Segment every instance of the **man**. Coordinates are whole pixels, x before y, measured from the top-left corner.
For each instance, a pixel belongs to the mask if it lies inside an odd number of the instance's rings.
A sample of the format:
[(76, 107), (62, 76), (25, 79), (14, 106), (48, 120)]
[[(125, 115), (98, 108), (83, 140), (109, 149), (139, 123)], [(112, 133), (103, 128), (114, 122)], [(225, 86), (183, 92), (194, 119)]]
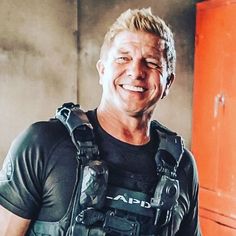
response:
[[(1, 171), (0, 194), (1, 213), (6, 215), (0, 226), (6, 232), (2, 235), (16, 236), (25, 235), (91, 235), (158, 235), (197, 236), (201, 235), (198, 220), (198, 183), (196, 167), (193, 157), (187, 150), (183, 149), (181, 140), (173, 133), (157, 123), (151, 121), (152, 114), (158, 101), (166, 96), (174, 80), (175, 60), (175, 53), (173, 35), (163, 20), (151, 13), (150, 9), (127, 10), (117, 19), (106, 34), (101, 50), (101, 55), (97, 65), (103, 92), (100, 104), (96, 110), (86, 112), (89, 122), (93, 126), (92, 135), (99, 151), (98, 157), (99, 161), (89, 159), (85, 165), (81, 158), (83, 154), (82, 147), (83, 139), (77, 148), (64, 125), (57, 119), (53, 119), (48, 122), (38, 122), (22, 133), (13, 143)], [(76, 106), (66, 104), (66, 111), (77, 110)], [(83, 199), (88, 199), (93, 201), (89, 203)], [(87, 148), (88, 154), (92, 150)]]

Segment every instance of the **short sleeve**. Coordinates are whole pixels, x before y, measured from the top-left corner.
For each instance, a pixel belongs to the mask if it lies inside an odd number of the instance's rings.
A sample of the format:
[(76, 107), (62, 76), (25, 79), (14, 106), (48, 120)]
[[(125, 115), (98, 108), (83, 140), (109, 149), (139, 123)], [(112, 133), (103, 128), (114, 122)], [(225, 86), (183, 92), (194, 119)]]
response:
[[(57, 160), (52, 154), (61, 142), (65, 139), (65, 135), (69, 136), (65, 130), (64, 126), (60, 122), (53, 120), (46, 122), (37, 122), (21, 133), (13, 142), (5, 160), (4, 161), (3, 166), (0, 172), (0, 205), (7, 209), (13, 213), (24, 218), (31, 219), (35, 218), (42, 206), (42, 202), (44, 201), (45, 188), (46, 182), (53, 178), (48, 178), (55, 163), (50, 165), (51, 161), (53, 158)], [(59, 154), (57, 158), (61, 157)]]
[(5, 160), (4, 161), (3, 166), (0, 172), (0, 204), (7, 209), (15, 214), (20, 216), (24, 218), (33, 218), (35, 214), (38, 210), (41, 199), (41, 192), (42, 190), (40, 182), (40, 178), (42, 178), (42, 168), (43, 164), (42, 162), (43, 158), (42, 157), (45, 153), (37, 142), (38, 136), (35, 127), (31, 126), (14, 140), (12, 144)]

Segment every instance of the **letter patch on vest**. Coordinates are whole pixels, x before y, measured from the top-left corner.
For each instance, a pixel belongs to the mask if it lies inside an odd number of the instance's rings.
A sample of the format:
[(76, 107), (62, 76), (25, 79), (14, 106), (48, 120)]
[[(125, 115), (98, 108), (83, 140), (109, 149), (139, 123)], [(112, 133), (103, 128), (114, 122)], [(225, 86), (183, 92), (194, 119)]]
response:
[(141, 192), (137, 192), (121, 188), (110, 186), (108, 188), (108, 192), (106, 197), (106, 201), (105, 206), (109, 207), (134, 213), (151, 217), (153, 216), (153, 209), (151, 209), (151, 206), (150, 201), (151, 197)]

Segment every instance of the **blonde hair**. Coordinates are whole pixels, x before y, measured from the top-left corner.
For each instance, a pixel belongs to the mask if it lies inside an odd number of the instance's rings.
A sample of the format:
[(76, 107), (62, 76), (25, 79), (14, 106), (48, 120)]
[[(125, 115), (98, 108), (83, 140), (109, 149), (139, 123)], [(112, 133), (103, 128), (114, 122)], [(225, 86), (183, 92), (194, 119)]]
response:
[(116, 35), (122, 31), (128, 30), (132, 32), (141, 31), (147, 32), (156, 35), (165, 41), (165, 51), (167, 66), (168, 73), (169, 75), (175, 72), (176, 56), (175, 46), (174, 44), (173, 33), (163, 20), (160, 17), (152, 15), (151, 8), (145, 8), (141, 9), (136, 9), (132, 10), (130, 9), (126, 11), (120, 15), (109, 29), (106, 34), (104, 38), (103, 44), (101, 48), (101, 52), (100, 56), (103, 57), (110, 46)]

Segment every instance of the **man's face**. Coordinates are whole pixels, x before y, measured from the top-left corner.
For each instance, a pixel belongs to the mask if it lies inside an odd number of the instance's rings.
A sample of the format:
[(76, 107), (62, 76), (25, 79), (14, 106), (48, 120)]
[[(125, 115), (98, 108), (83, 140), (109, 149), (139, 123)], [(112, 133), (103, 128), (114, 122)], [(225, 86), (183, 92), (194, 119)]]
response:
[(116, 36), (110, 47), (102, 59), (98, 61), (97, 66), (100, 77), (100, 82), (103, 88), (102, 101), (105, 105), (107, 109), (123, 112), (127, 112), (131, 115), (135, 116), (147, 111), (152, 112), (158, 100), (163, 96), (164, 92), (167, 92), (172, 81), (167, 85), (167, 65), (164, 52), (164, 41), (158, 37), (150, 33), (140, 32), (121, 31)]

